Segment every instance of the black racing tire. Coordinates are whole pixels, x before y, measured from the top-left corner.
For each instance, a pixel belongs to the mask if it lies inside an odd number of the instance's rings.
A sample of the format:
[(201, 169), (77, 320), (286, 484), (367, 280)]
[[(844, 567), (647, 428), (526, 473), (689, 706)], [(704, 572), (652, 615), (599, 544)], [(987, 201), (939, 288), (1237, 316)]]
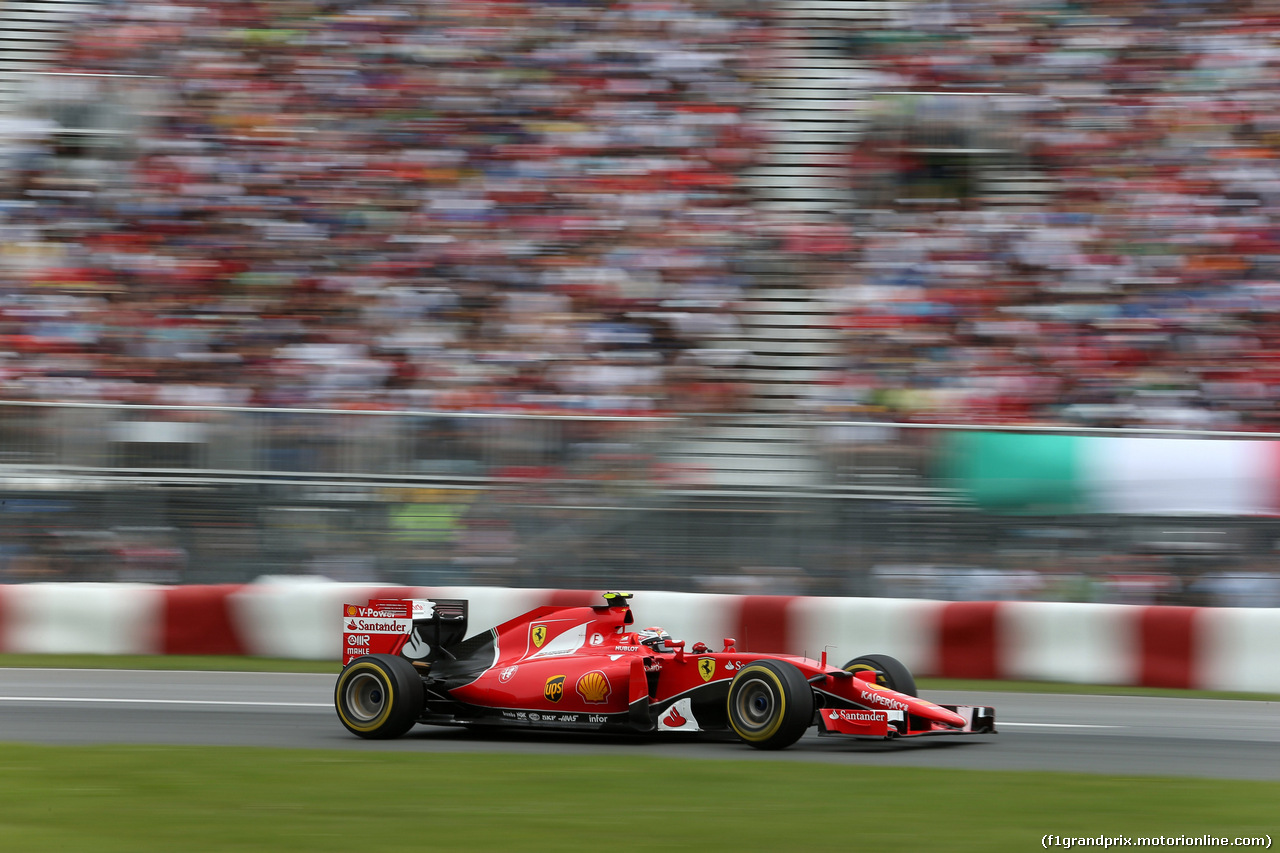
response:
[(815, 702), (812, 688), (798, 668), (786, 661), (758, 660), (741, 668), (731, 682), (727, 699), (727, 711), (731, 729), (745, 742), (752, 747), (769, 750), (783, 749), (795, 743), (813, 722)]
[(424, 707), (425, 693), (422, 679), (407, 660), (395, 655), (375, 654), (358, 657), (342, 670), (335, 686), (335, 708), (342, 724), (355, 735), (371, 739), (390, 739), (403, 735), (415, 724)]
[(844, 665), (843, 669), (848, 672), (873, 671), (877, 672), (876, 683), (900, 693), (914, 697), (918, 697), (918, 690), (914, 679), (910, 671), (902, 662), (888, 655), (878, 654), (870, 654), (857, 657)]

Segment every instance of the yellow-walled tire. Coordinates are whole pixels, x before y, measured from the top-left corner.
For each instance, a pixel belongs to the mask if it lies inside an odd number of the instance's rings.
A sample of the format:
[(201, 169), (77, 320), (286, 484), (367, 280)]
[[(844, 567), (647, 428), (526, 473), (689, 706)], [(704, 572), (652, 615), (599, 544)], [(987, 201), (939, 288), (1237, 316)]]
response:
[(902, 663), (889, 655), (877, 654), (858, 656), (844, 665), (843, 669), (848, 672), (871, 671), (876, 672), (876, 683), (900, 693), (914, 697), (918, 695), (918, 690), (910, 670)]
[(727, 700), (728, 719), (734, 732), (750, 746), (761, 749), (782, 749), (795, 743), (813, 722), (814, 698), (812, 689), (798, 668), (784, 661), (759, 660), (740, 668), (731, 683)]
[(334, 702), (339, 719), (348, 730), (362, 738), (385, 739), (399, 737), (408, 731), (422, 713), (425, 697), (422, 679), (407, 660), (393, 655), (378, 654), (361, 656), (350, 663), (342, 670), (335, 686)]

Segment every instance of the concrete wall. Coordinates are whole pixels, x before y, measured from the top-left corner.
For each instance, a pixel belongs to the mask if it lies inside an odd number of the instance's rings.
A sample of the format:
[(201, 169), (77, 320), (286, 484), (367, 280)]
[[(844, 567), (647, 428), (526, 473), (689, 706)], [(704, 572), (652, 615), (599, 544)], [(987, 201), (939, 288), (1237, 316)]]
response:
[[(1017, 679), (1270, 692), (1280, 692), (1280, 609), (1167, 607), (1043, 602), (948, 602), (908, 599), (706, 595), (639, 591), (632, 602), (638, 626), (661, 625), (676, 637), (718, 648), (724, 637), (735, 637), (738, 649), (803, 654), (816, 658), (825, 650), (836, 665), (865, 653), (886, 653), (902, 659), (917, 675), (989, 679)], [(46, 584), (0, 585), (0, 653), (226, 654), (338, 661), (340, 654), (340, 605), (376, 597), (467, 598), (474, 633), (540, 605), (600, 602), (598, 590), (386, 587), (292, 578), (266, 578), (244, 585), (158, 586), (139, 584)]]

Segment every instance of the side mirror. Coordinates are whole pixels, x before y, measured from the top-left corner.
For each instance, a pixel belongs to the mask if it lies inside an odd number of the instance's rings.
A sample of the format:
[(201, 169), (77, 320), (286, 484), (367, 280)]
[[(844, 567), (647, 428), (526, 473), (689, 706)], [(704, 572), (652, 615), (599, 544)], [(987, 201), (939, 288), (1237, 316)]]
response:
[(684, 649), (686, 644), (684, 640), (669, 640), (667, 644), (676, 650), (675, 660), (679, 663), (684, 663), (685, 661)]

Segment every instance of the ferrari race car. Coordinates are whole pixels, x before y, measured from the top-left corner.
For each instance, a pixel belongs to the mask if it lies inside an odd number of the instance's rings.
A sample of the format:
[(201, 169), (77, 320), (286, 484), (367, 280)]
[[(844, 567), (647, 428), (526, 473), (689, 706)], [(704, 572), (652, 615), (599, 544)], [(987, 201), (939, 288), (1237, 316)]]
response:
[(913, 676), (897, 659), (884, 655), (864, 655), (839, 668), (804, 657), (739, 651), (730, 637), (717, 652), (698, 642), (690, 650), (660, 629), (635, 630), (628, 593), (605, 593), (602, 606), (543, 606), (468, 639), (466, 600), (374, 599), (363, 605), (343, 605), (343, 668), (335, 685), (335, 706), (343, 726), (365, 739), (400, 737), (416, 724), (513, 727), (579, 731), (664, 733), (730, 730), (752, 747), (777, 750), (794, 744), (816, 722), (819, 735), (882, 739), (925, 736), (995, 733), (992, 707), (940, 705), (918, 698)]

